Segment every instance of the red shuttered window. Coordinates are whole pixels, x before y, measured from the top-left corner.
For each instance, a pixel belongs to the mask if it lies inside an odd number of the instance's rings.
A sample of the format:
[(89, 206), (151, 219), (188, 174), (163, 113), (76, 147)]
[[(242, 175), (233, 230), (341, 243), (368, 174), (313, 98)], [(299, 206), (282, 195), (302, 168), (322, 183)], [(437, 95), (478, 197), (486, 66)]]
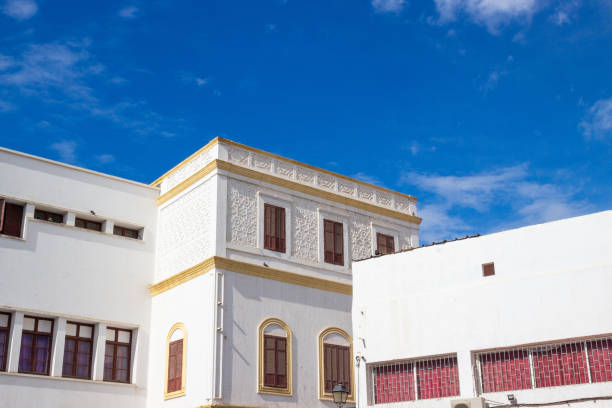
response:
[(377, 233), (377, 249), (379, 254), (391, 254), (395, 252), (394, 241), (394, 237), (385, 234)]
[(583, 343), (568, 343), (548, 346), (534, 350), (533, 355), (534, 375), (536, 387), (545, 387), (576, 384), (589, 383), (586, 358), (583, 346)]
[(98, 231), (102, 231), (102, 223), (100, 222), (93, 221), (79, 218), (75, 218), (75, 226), (79, 228), (90, 229), (88, 230)]
[(335, 384), (344, 384), (350, 395), (351, 391), (351, 384), (350, 371), (351, 367), (350, 354), (350, 347), (330, 344), (324, 344), (324, 370), (325, 392), (331, 393)]
[(378, 365), (372, 368), (374, 392), (374, 404), (447, 397), (459, 395), (459, 384), (457, 359), (454, 355), (430, 359), (410, 361), (403, 361)]
[(107, 381), (129, 383), (130, 379), (131, 348), (132, 332), (129, 330), (107, 327), (105, 354), (104, 371), (103, 381)]
[(286, 348), (287, 342), (286, 338), (282, 337), (268, 335), (264, 335), (264, 385), (268, 387), (283, 388), (287, 388), (287, 352)]
[(4, 199), (0, 199), (0, 233), (6, 235), (17, 237), (21, 237), (22, 224), (23, 218), (23, 206), (6, 202)]
[(505, 350), (507, 351), (479, 355), (482, 373), (482, 386), (483, 392), (496, 392), (512, 390), (516, 390), (532, 388), (530, 371), (529, 354), (526, 350)]
[(8, 313), (0, 313), (0, 371), (6, 371), (7, 358), (8, 354), (8, 348), (10, 329), (11, 315)]
[(36, 209), (34, 214), (34, 218), (40, 220), (57, 223), (62, 223), (63, 221), (63, 215), (58, 213), (55, 213), (48, 211), (37, 209)]
[(344, 266), (343, 241), (343, 223), (328, 220), (324, 220), (324, 262)]
[(19, 365), (19, 372), (24, 373), (48, 375), (49, 373), (51, 350), (51, 338), (53, 331), (53, 320), (40, 318), (29, 316), (24, 317), (21, 343)]
[(264, 248), (275, 251), (284, 253), (286, 251), (285, 228), (285, 208), (264, 204)]
[(94, 325), (71, 322), (67, 322), (66, 327), (66, 333), (62, 374), (65, 377), (71, 377), (85, 379), (91, 379), (91, 369)]
[(169, 343), (168, 358), (168, 375), (167, 392), (169, 393), (181, 390), (182, 388), (183, 341), (183, 339), (180, 339)]
[(125, 227), (118, 226), (114, 226), (113, 229), (113, 234), (121, 236), (135, 239), (139, 239), (139, 231), (134, 229), (130, 229)]
[(591, 375), (591, 382), (599, 382), (612, 381), (612, 339), (599, 339), (597, 340), (592, 340), (587, 342), (588, 358)]

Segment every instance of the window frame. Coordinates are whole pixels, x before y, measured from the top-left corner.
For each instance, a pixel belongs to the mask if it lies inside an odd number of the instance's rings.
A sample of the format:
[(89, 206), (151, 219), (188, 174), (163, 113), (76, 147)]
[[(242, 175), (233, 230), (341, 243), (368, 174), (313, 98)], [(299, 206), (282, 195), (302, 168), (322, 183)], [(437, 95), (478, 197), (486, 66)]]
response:
[[(55, 323), (55, 319), (28, 315), (24, 315), (24, 319), (29, 318), (34, 319), (34, 330), (27, 330), (22, 327), (19, 353), (18, 372), (26, 374), (49, 376), (52, 363), (52, 352), (54, 332)], [(35, 359), (34, 358), (38, 336), (48, 336), (49, 338), (47, 354), (46, 371), (44, 372), (36, 372), (32, 370)], [(34, 336), (32, 342), (29, 363), (30, 361), (30, 369), (27, 371), (21, 369), (21, 358), (24, 334), (30, 334)], [(39, 320), (46, 320), (51, 322), (51, 327), (49, 332), (42, 332), (38, 331)]]
[[(118, 225), (114, 224), (116, 225), (113, 225), (113, 235), (119, 236), (132, 239), (140, 240), (141, 238), (140, 229), (130, 228)], [(126, 230), (127, 231), (131, 231), (129, 232), (135, 233), (136, 237), (129, 236), (125, 235)], [(119, 233), (116, 232), (121, 232)]]
[[(400, 226), (377, 220), (370, 223), (372, 231), (371, 237), (372, 251), (372, 255), (375, 255), (378, 245), (377, 238), (378, 234), (381, 234), (393, 237), (394, 243), (395, 253), (402, 250), (400, 243), (400, 229), (404, 234), (408, 234), (409, 230), (402, 230)], [(410, 235), (407, 235), (404, 237), (408, 239), (409, 247), (413, 247), (410, 241)]]
[(350, 377), (349, 394), (347, 398), (347, 402), (355, 402), (355, 379), (353, 359), (353, 342), (351, 336), (343, 329), (336, 327), (329, 327), (321, 332), (318, 337), (319, 363), (319, 400), (333, 401), (333, 393), (325, 391), (325, 339), (328, 335), (335, 334), (342, 336), (347, 340), (349, 351), (349, 365), (350, 369), (349, 373)]
[(6, 331), (6, 340), (4, 345), (3, 356), (4, 356), (3, 360), (0, 360), (0, 372), (6, 372), (8, 368), (8, 356), (11, 331), (12, 314), (8, 312), (0, 312), (0, 315), (4, 315), (8, 316), (7, 325), (6, 327), (0, 327), (0, 331)]
[[(106, 365), (106, 361), (104, 362), (103, 371), (103, 381), (108, 382), (112, 382), (128, 384), (132, 383), (131, 373), (133, 338), (133, 329), (128, 329), (116, 327), (109, 327), (105, 330), (115, 330), (115, 340), (109, 340), (105, 338), (104, 356), (106, 357), (106, 348), (110, 343), (113, 347), (113, 364), (111, 369), (112, 373), (112, 379), (105, 378)], [(115, 379), (117, 368), (117, 352), (118, 346), (124, 346), (128, 344), (128, 350), (127, 381), (124, 381)], [(129, 343), (121, 342), (118, 341), (119, 331), (127, 331), (130, 335)]]
[[(267, 318), (259, 325), (258, 348), (258, 393), (265, 394), (270, 394), (288, 396), (293, 396), (292, 377), (292, 333), (288, 326), (281, 320), (277, 318)], [(274, 387), (265, 385), (265, 372), (264, 368), (265, 350), (265, 337), (269, 335), (265, 335), (266, 328), (271, 325), (278, 325), (284, 330), (286, 343), (286, 387)], [(273, 337), (281, 337), (279, 336), (270, 335)]]
[[(167, 400), (185, 395), (186, 391), (186, 384), (187, 344), (187, 332), (184, 323), (180, 322), (176, 322), (170, 329), (167, 336), (165, 346), (165, 362), (164, 393), (164, 400)], [(170, 341), (173, 335), (177, 330), (181, 331), (183, 336), (182, 339), (183, 342), (182, 347), (182, 356), (181, 379), (181, 389), (170, 392), (168, 391), (170, 346), (172, 342)]]
[[(376, 232), (376, 249), (380, 255), (392, 254), (396, 252), (395, 245), (395, 237), (391, 235), (385, 234), (381, 232)], [(391, 252), (386, 251), (382, 251), (380, 250), (381, 246), (381, 238), (385, 240), (384, 246), (386, 250), (389, 246), (389, 241), (390, 241), (393, 247)]]
[[(62, 377), (67, 378), (74, 378), (92, 380), (92, 370), (94, 350), (95, 324), (82, 323), (71, 321), (67, 321), (66, 324), (72, 324), (77, 326), (77, 334), (74, 336), (66, 334), (65, 339), (75, 340), (75, 346), (73, 354), (72, 370), (73, 374), (68, 375), (64, 373), (65, 351), (66, 341), (64, 345), (64, 352), (62, 364)], [(82, 341), (86, 341), (90, 342), (90, 351), (89, 358), (88, 373), (86, 377), (76, 375), (79, 347), (79, 343)], [(91, 328), (91, 338), (81, 337), (80, 335), (81, 326), (86, 326)]]
[[(34, 213), (34, 219), (38, 220), (39, 221), (43, 221), (58, 224), (63, 224), (65, 221), (65, 215), (61, 213), (58, 213), (38, 208), (35, 208)], [(60, 217), (59, 221), (50, 220), (47, 218), (52, 218), (54, 217)], [(39, 214), (44, 216), (44, 218), (38, 218)]]
[[(264, 235), (264, 241), (263, 245), (264, 249), (281, 253), (286, 253), (286, 238), (287, 234), (286, 223), (287, 216), (285, 207), (278, 206), (270, 203), (264, 202), (264, 219), (263, 223)], [(274, 218), (274, 231), (268, 231), (268, 218)], [(274, 247), (268, 246), (268, 237), (274, 240)], [(268, 217), (268, 212), (270, 212), (270, 217)], [(272, 234), (267, 232), (274, 232)]]
[[(103, 222), (101, 221), (96, 221), (89, 219), (79, 217), (75, 217), (75, 222), (74, 224), (75, 228), (78, 228), (90, 231), (101, 232), (103, 232)], [(100, 229), (96, 229), (90, 228), (87, 226), (90, 224), (95, 225), (99, 225)], [(76, 224), (80, 221), (84, 222), (84, 226), (79, 226)]]
[[(268, 192), (264, 193), (259, 191), (257, 195), (257, 247), (261, 255), (283, 259), (287, 259), (291, 257), (292, 249), (292, 231), (293, 201), (291, 197), (286, 195), (274, 192), (275, 193)], [(286, 209), (285, 210), (285, 251), (281, 252), (265, 248), (265, 208), (266, 204)]]
[[(4, 198), (0, 198), (0, 236), (10, 237), (17, 238), (23, 238), (24, 232), (25, 204), (12, 202)], [(20, 212), (20, 216), (17, 224), (18, 228), (17, 234), (7, 233), (5, 230), (7, 223), (7, 216), (6, 214), (10, 207), (14, 209), (18, 208)]]

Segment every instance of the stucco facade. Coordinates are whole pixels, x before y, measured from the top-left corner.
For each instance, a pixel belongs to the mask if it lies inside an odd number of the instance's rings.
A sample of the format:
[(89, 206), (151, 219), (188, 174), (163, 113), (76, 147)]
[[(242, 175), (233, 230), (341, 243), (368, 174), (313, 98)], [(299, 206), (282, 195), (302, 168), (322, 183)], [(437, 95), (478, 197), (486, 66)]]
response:
[[(584, 406), (611, 406), (612, 385), (607, 368), (595, 367), (591, 349), (599, 347), (609, 354), (609, 339), (612, 334), (612, 321), (607, 314), (612, 307), (609, 291), (612, 286), (612, 248), (609, 237), (612, 226), (612, 210), (599, 213), (415, 249), (407, 252), (379, 257), (353, 264), (353, 327), (356, 355), (360, 357), (359, 374), (359, 406), (375, 405), (399, 407), (449, 407), (449, 401), (460, 398), (483, 397), (493, 405), (509, 404), (507, 394), (513, 394), (519, 404), (542, 404), (561, 401), (561, 405)], [(430, 360), (436, 356), (450, 356), (457, 360), (458, 384), (457, 394), (441, 398), (407, 400), (408, 394), (399, 395), (392, 389), (382, 389), (376, 377), (388, 375), (377, 368), (405, 362), (401, 369), (418, 360)], [(565, 379), (537, 377), (537, 372), (546, 370), (536, 363), (551, 351), (574, 359), (574, 369), (565, 362), (560, 370), (581, 372)], [(478, 355), (497, 358), (497, 371), (504, 364), (511, 368), (484, 376), (481, 368), (487, 361)], [(494, 276), (483, 276), (482, 264), (494, 262)], [(527, 382), (522, 384), (515, 380), (522, 369)]]

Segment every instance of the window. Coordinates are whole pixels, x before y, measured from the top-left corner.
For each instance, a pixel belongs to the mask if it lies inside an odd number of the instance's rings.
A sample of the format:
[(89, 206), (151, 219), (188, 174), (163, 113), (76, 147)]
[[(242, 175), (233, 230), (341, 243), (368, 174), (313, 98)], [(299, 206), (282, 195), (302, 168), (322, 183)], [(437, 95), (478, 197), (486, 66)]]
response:
[(0, 371), (6, 371), (7, 358), (8, 354), (8, 345), (9, 341), (10, 327), (11, 315), (8, 313), (0, 313)]
[(453, 355), (429, 359), (402, 361), (373, 366), (371, 371), (373, 388), (373, 403), (376, 404), (405, 401), (448, 397), (459, 395), (458, 365), (456, 356)]
[(63, 215), (61, 214), (51, 212), (38, 209), (36, 209), (34, 214), (34, 218), (40, 220), (57, 223), (63, 223)]
[(477, 366), (475, 371), (480, 384), (480, 392), (484, 393), (559, 386), (607, 381), (612, 381), (612, 338), (601, 338), (586, 341), (580, 340), (561, 343), (555, 343), (487, 352), (476, 353)]
[(65, 377), (71, 377), (87, 379), (91, 379), (91, 369), (93, 340), (93, 333), (94, 329), (93, 325), (76, 323), (72, 322), (67, 322), (62, 375)]
[(134, 229), (131, 229), (119, 226), (114, 226), (113, 229), (113, 234), (116, 235), (122, 236), (135, 239), (139, 239), (139, 231)]
[(106, 342), (103, 381), (111, 381), (129, 383), (130, 379), (131, 348), (132, 334), (131, 330), (112, 328), (108, 327), (106, 331)]
[(166, 346), (166, 384), (164, 398), (168, 399), (180, 396), (185, 395), (186, 352), (186, 333), (184, 323), (176, 323), (170, 330), (167, 337)]
[(264, 204), (264, 248), (275, 251), (284, 253), (286, 251), (285, 238), (285, 209), (281, 207), (275, 206), (268, 204)]
[(328, 220), (324, 220), (324, 262), (344, 266), (343, 241), (343, 223)]
[(100, 222), (93, 221), (80, 218), (76, 218), (75, 221), (75, 226), (79, 228), (82, 228), (97, 231), (101, 231), (102, 229), (102, 223)]
[(270, 318), (265, 321), (260, 325), (259, 334), (259, 383), (258, 392), (263, 393), (285, 395), (292, 395), (291, 333), (288, 327), (285, 323), (278, 319)]
[(486, 277), (495, 275), (495, 269), (494, 264), (495, 263), (492, 262), (483, 264), (482, 265), (483, 276)]
[(391, 254), (395, 252), (394, 243), (394, 238), (393, 236), (377, 233), (377, 249), (379, 254)]
[(332, 391), (334, 386), (338, 384), (343, 384), (349, 392), (348, 400), (353, 402), (353, 385), (352, 380), (353, 376), (352, 361), (352, 345), (350, 337), (344, 330), (337, 328), (328, 328), (319, 335), (319, 399), (332, 400), (333, 396)]
[(17, 237), (21, 237), (21, 233), (23, 216), (23, 206), (6, 202), (4, 199), (0, 199), (0, 233), (6, 235)]
[(28, 316), (24, 316), (19, 363), (19, 372), (25, 373), (49, 375), (51, 343), (53, 328), (53, 320)]

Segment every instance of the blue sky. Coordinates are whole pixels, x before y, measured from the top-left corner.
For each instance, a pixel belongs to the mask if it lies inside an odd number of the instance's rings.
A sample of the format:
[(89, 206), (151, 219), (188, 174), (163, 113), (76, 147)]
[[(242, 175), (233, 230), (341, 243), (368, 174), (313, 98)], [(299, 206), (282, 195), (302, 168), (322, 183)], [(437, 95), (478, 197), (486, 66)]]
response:
[(612, 0), (404, 0), (116, 1), (0, 0), (0, 145), (148, 183), (214, 137), (220, 136), (417, 196), (422, 222), (422, 242), (493, 231), (612, 208)]

